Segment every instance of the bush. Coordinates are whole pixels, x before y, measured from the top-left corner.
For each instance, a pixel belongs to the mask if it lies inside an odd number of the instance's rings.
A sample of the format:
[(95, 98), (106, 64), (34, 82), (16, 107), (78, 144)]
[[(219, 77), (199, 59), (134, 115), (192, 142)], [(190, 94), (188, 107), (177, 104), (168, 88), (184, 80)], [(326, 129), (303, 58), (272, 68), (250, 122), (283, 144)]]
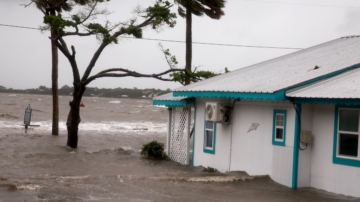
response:
[(211, 167), (206, 167), (208, 168), (204, 168), (202, 171), (202, 172), (215, 173), (220, 172), (216, 169)]
[(151, 157), (157, 159), (166, 159), (167, 157), (167, 156), (164, 151), (164, 144), (158, 142), (154, 140), (153, 141), (147, 144), (143, 145), (141, 152), (141, 155), (148, 157)]

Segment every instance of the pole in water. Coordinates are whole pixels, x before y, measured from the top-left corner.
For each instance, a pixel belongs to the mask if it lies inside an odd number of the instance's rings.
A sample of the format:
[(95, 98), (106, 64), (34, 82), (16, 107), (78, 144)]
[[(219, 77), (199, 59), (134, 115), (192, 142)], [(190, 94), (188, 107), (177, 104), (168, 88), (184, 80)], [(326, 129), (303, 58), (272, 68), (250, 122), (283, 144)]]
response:
[(30, 124), (31, 120), (31, 113), (32, 111), (31, 106), (29, 103), (27, 107), (25, 110), (24, 121), (25, 129), (25, 133), (27, 133), (27, 129)]

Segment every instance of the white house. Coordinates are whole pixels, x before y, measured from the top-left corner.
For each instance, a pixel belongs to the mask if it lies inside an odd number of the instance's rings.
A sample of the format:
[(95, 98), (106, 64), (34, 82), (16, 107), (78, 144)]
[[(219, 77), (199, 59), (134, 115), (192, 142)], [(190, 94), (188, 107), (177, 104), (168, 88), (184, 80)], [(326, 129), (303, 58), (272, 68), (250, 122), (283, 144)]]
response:
[[(276, 182), (295, 189), (299, 187), (312, 187), (340, 194), (360, 197), (360, 112), (360, 35), (341, 38), (287, 55), (234, 71), (177, 89), (173, 93), (157, 97), (153, 101), (153, 105), (165, 105), (169, 107), (168, 154), (173, 160), (186, 164), (192, 159), (191, 164), (195, 166), (201, 165), (215, 168), (222, 172), (241, 170), (251, 175), (268, 175)], [(190, 116), (194, 116), (194, 132), (190, 140)], [(229, 115), (231, 121), (225, 122), (216, 114)], [(228, 107), (226, 112), (217, 109), (225, 109), (224, 105)], [(192, 156), (189, 160), (189, 152)]]

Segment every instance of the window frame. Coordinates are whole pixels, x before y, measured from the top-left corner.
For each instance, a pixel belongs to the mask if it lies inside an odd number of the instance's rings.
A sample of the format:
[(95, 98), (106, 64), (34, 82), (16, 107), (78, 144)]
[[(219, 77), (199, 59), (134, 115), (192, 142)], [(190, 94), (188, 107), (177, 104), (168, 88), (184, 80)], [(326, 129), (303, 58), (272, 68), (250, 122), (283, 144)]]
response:
[[(281, 146), (285, 146), (286, 144), (286, 124), (287, 114), (287, 110), (274, 109), (273, 114), (273, 119), (272, 136), (272, 144), (274, 145)], [(278, 115), (282, 115), (284, 117), (283, 121), (283, 125), (282, 127), (276, 126), (277, 116)], [(276, 129), (278, 128), (282, 128), (283, 130), (283, 138), (281, 139), (276, 138)]]
[[(204, 153), (215, 154), (216, 140), (216, 123), (211, 121), (206, 121), (206, 117), (205, 119), (204, 124), (204, 138), (203, 151), (206, 152)], [(207, 133), (206, 135), (207, 128), (206, 126), (207, 122), (212, 122), (213, 126), (212, 132), (213, 130), (212, 144), (212, 148), (208, 147), (207, 146)]]
[[(335, 107), (334, 120), (334, 129), (333, 150), (333, 163), (336, 164), (346, 165), (351, 166), (360, 167), (360, 110), (359, 106), (355, 107), (343, 106), (336, 105)], [(344, 131), (340, 131), (340, 110), (349, 110), (358, 111), (359, 120), (358, 121), (358, 132)], [(340, 154), (340, 133), (354, 135), (358, 135), (358, 150), (357, 157), (354, 157)]]

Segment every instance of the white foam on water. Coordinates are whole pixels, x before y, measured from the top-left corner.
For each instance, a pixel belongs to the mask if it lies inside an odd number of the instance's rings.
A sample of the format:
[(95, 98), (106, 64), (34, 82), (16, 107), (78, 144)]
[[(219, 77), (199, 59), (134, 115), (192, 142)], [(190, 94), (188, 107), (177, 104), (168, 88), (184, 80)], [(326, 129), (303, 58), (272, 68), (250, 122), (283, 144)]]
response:
[(110, 102), (108, 103), (117, 104), (121, 103), (121, 101), (108, 101)]
[(33, 191), (38, 190), (45, 187), (46, 186), (41, 185), (31, 184), (16, 184), (16, 188), (20, 190), (24, 190)]
[[(99, 132), (122, 133), (134, 133), (143, 135), (160, 134), (167, 134), (167, 123), (139, 122), (119, 122), (111, 121), (109, 122), (90, 122), (80, 123), (79, 127), (79, 131)], [(2, 129), (15, 130), (23, 130), (24, 128), (21, 121), (0, 121), (0, 132)], [(51, 131), (52, 127), (52, 123), (50, 119), (49, 121), (31, 122), (31, 125), (40, 125), (40, 127), (30, 127), (35, 131)], [(67, 131), (66, 122), (59, 122), (59, 131)]]

